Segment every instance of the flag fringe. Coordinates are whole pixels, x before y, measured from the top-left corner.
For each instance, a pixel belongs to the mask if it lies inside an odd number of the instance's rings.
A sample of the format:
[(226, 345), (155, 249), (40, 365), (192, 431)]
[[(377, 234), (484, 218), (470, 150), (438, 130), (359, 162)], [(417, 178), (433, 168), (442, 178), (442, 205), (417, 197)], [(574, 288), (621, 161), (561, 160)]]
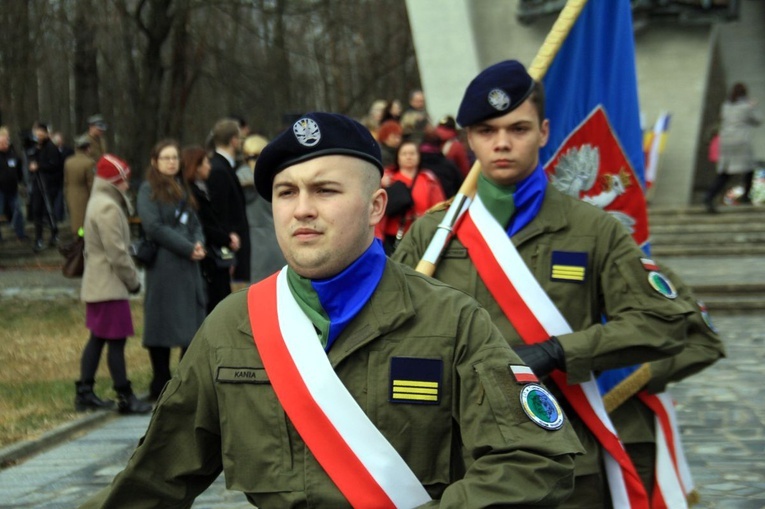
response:
[(610, 413), (630, 398), (639, 392), (651, 379), (651, 370), (649, 364), (642, 364), (639, 368), (614, 387), (603, 396), (603, 400), (606, 411)]

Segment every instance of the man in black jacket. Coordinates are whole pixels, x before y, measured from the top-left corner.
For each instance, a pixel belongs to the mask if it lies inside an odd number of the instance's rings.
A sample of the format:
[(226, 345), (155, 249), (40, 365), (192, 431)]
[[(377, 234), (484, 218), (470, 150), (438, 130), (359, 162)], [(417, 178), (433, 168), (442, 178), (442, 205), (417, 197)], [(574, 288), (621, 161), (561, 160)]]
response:
[(236, 155), (241, 145), (240, 130), (237, 120), (225, 119), (217, 122), (213, 128), (212, 135), (216, 153), (210, 158), (211, 170), (207, 183), (208, 190), (212, 205), (221, 221), (228, 231), (238, 234), (240, 241), (240, 247), (236, 254), (237, 263), (233, 275), (234, 280), (247, 282), (250, 278), (250, 250), (249, 229), (246, 214), (246, 205), (243, 191), (236, 174)]
[(44, 249), (43, 236), (43, 221), (47, 221), (51, 231), (51, 236), (49, 240), (49, 245), (53, 246), (58, 243), (58, 227), (53, 212), (53, 208), (58, 182), (63, 182), (63, 163), (60, 152), (56, 146), (50, 139), (47, 125), (39, 122), (34, 125), (33, 131), (37, 141), (37, 147), (33, 154), (29, 163), (29, 168), (31, 184), (31, 211), (35, 226), (35, 238), (34, 251), (38, 252)]
[(4, 214), (13, 228), (16, 235), (19, 240), (25, 239), (24, 217), (18, 201), (18, 194), (19, 184), (24, 182), (22, 160), (18, 157), (10, 140), (10, 133), (7, 127), (3, 126), (0, 129), (0, 214)]

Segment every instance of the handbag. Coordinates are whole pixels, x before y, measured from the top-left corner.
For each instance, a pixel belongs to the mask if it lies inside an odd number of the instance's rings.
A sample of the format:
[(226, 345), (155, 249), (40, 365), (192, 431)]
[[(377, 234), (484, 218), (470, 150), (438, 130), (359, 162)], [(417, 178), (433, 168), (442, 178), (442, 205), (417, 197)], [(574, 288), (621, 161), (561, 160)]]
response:
[(159, 247), (157, 243), (145, 237), (131, 243), (130, 249), (130, 253), (136, 261), (136, 262), (145, 267), (151, 267), (156, 259)]
[(413, 200), (410, 188), (403, 181), (395, 181), (389, 186), (385, 188), (388, 197), (388, 201), (385, 213), (387, 217), (396, 217), (402, 215), (414, 205), (414, 200)]
[(233, 267), (236, 262), (235, 254), (226, 246), (219, 247), (215, 246), (210, 246), (210, 255), (218, 269), (227, 269)]
[[(130, 253), (139, 265), (148, 268), (152, 266), (157, 256), (159, 249), (159, 245), (154, 241), (144, 236), (130, 244)], [(177, 225), (186, 208), (186, 202), (182, 200), (181, 208), (177, 213), (173, 224), (173, 228)]]
[(68, 278), (77, 278), (82, 276), (84, 272), (84, 238), (79, 236), (74, 240), (67, 244), (59, 246), (58, 250), (64, 257), (64, 261), (62, 267), (62, 274)]

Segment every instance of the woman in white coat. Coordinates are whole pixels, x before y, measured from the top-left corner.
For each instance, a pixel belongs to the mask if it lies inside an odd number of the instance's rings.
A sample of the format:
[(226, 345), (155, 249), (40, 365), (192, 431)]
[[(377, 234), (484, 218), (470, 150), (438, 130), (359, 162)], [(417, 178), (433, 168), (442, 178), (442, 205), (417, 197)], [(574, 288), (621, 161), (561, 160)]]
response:
[(707, 192), (704, 202), (708, 211), (712, 213), (716, 212), (715, 201), (717, 196), (725, 187), (731, 175), (738, 174), (743, 174), (744, 192), (741, 203), (750, 203), (750, 194), (755, 163), (752, 142), (752, 130), (762, 123), (762, 115), (756, 107), (756, 102), (751, 100), (748, 96), (746, 86), (742, 83), (736, 83), (732, 88), (728, 98), (721, 107), (719, 159), (717, 163), (717, 177)]

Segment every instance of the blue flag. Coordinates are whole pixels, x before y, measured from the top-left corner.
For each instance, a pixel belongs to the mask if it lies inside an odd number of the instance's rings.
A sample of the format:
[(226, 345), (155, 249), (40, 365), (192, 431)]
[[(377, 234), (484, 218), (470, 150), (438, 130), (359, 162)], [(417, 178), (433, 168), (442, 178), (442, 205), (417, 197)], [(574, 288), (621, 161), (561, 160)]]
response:
[[(648, 229), (645, 196), (643, 137), (640, 121), (631, 8), (630, 0), (589, 0), (554, 60), (543, 81), (546, 91), (547, 116), (550, 121), (550, 136), (547, 146), (541, 150), (541, 159), (551, 182), (562, 192), (596, 205), (613, 215), (629, 229), (638, 245), (648, 251)], [(632, 366), (600, 373), (597, 382), (604, 395), (639, 366)]]
[(589, 202), (611, 213), (629, 229), (638, 244), (642, 246), (648, 242), (648, 229), (644, 192), (644, 171), (643, 136), (640, 124), (631, 9), (630, 0), (589, 0), (555, 58), (543, 81), (546, 91), (547, 116), (550, 121), (550, 139), (541, 152), (541, 160), (552, 183), (564, 193)]

